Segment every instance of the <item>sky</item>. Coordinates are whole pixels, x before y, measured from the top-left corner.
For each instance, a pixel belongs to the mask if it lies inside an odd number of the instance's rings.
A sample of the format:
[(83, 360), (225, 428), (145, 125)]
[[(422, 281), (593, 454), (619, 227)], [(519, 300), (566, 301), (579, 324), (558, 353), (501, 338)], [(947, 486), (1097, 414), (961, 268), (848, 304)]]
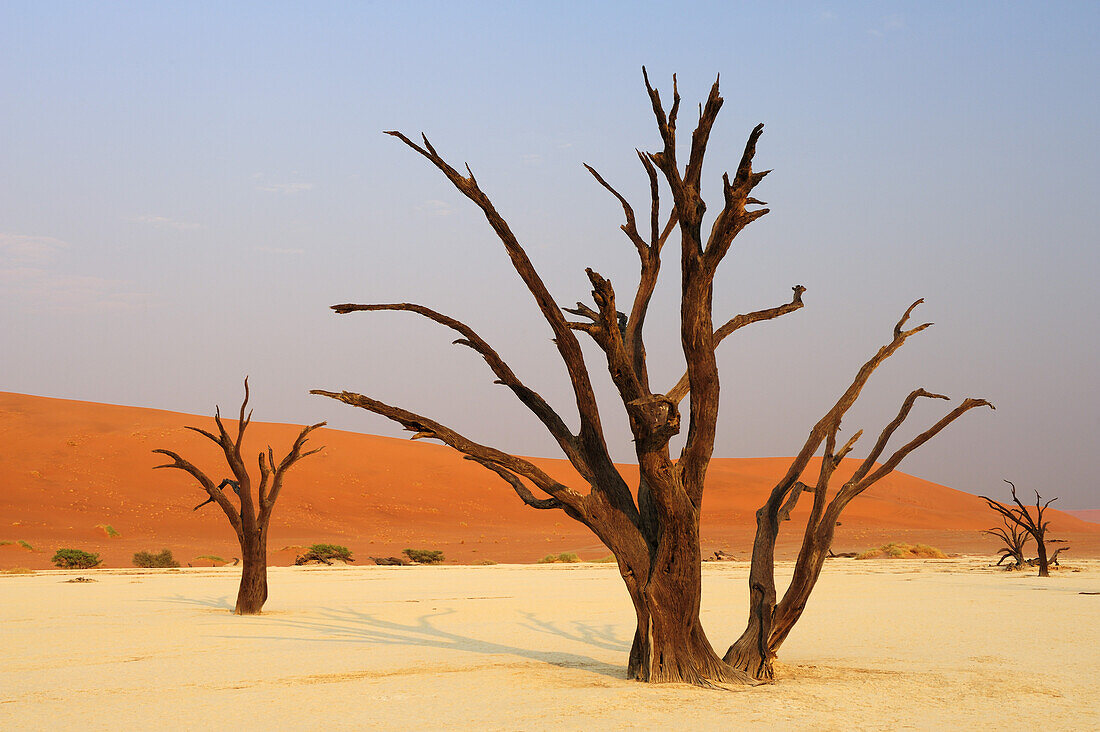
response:
[[(720, 173), (735, 168), (749, 130), (765, 123), (755, 166), (775, 170), (756, 191), (773, 212), (740, 235), (716, 278), (715, 320), (787, 301), (793, 284), (806, 285), (805, 309), (740, 332), (721, 345), (722, 400), (716, 456), (791, 456), (914, 299), (926, 298), (914, 317), (935, 322), (881, 368), (845, 421), (843, 437), (861, 428), (876, 436), (912, 388), (992, 400), (998, 410), (970, 412), (905, 462), (901, 470), (966, 491), (1006, 497), (1005, 478), (1071, 508), (1100, 508), (1093, 456), (1100, 445), (1100, 318), (1092, 298), (1100, 262), (1100, 101), (1096, 3), (783, 3), (73, 3), (0, 1), (0, 390), (211, 415), (215, 404), (234, 412), (248, 373), (257, 420), (302, 423), (327, 419), (333, 427), (384, 435), (403, 434), (383, 418), (307, 393), (312, 388), (356, 391), (431, 416), (477, 440), (521, 455), (560, 456), (540, 425), (447, 330), (407, 313), (332, 314), (329, 304), (417, 301), (469, 323), (575, 427), (570, 388), (547, 327), (484, 219), (431, 165), (382, 131), (424, 132), (452, 164), (468, 162), (562, 306), (590, 298), (585, 266), (611, 279), (622, 297), (637, 284), (637, 255), (620, 230), (622, 210), (581, 167), (589, 162), (644, 211), (648, 183), (633, 149), (657, 150), (659, 139), (643, 86), (642, 65), (667, 98), (676, 72), (684, 106), (681, 138), (718, 73), (724, 99), (702, 176), (711, 213), (720, 209)], [(680, 376), (676, 248), (669, 249), (646, 339), (654, 384)], [(630, 435), (598, 350), (585, 344), (613, 454), (631, 460)], [(950, 405), (933, 401), (914, 410), (907, 436), (933, 423)]]

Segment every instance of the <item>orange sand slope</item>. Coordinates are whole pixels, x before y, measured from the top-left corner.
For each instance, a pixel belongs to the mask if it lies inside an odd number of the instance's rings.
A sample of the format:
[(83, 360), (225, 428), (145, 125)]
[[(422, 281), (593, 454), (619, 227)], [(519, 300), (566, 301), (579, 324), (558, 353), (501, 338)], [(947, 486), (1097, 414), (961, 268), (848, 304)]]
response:
[[(107, 566), (129, 566), (134, 551), (171, 549), (180, 562), (201, 564), (200, 554), (231, 558), (239, 553), (226, 519), (214, 504), (192, 511), (206, 496), (182, 471), (151, 469), (164, 461), (150, 450), (165, 447), (180, 452), (217, 480), (228, 474), (216, 446), (183, 426), (213, 427), (211, 417), (0, 392), (0, 543), (0, 567), (47, 567), (55, 548), (72, 547), (100, 553)], [(290, 474), (271, 523), (269, 560), (274, 564), (291, 564), (298, 546), (324, 541), (349, 546), (357, 558), (398, 555), (405, 547), (441, 549), (449, 561), (533, 562), (549, 553), (576, 552), (586, 560), (608, 555), (590, 532), (558, 511), (537, 511), (524, 506), (505, 482), (443, 446), (325, 429), (317, 431), (312, 441), (326, 450), (301, 462)], [(896, 472), (848, 507), (834, 545), (837, 551), (860, 550), (892, 540), (930, 543), (950, 552), (994, 553), (999, 543), (978, 533), (997, 522), (978, 497)], [(713, 460), (702, 517), (703, 551), (722, 549), (744, 558), (750, 550), (755, 511), (789, 462), (783, 458)], [(1100, 556), (1100, 526), (1051, 510), (1052, 536), (1069, 540), (1070, 556)], [(270, 443), (281, 457), (298, 433), (299, 426), (256, 422), (249, 428), (246, 452), (255, 455)], [(804, 500), (780, 540), (779, 556), (792, 556), (809, 506)], [(564, 460), (534, 461), (558, 478), (578, 484)], [(635, 479), (636, 468), (625, 466), (629, 481)], [(107, 525), (120, 535), (109, 539)]]

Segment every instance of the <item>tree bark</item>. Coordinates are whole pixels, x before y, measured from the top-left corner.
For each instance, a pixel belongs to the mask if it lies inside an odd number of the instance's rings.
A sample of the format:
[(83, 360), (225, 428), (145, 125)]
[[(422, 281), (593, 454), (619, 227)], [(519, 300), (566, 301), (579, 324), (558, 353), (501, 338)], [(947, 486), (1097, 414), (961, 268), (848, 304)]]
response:
[(259, 530), (249, 536), (242, 537), (241, 543), (242, 557), (242, 575), (234, 612), (238, 615), (251, 615), (260, 614), (268, 596), (266, 545), (265, 531)]
[(627, 672), (628, 678), (644, 682), (665, 683), (686, 683), (705, 686), (727, 683), (732, 684), (752, 683), (753, 679), (731, 667), (718, 656), (706, 636), (699, 619), (701, 600), (701, 561), (697, 532), (689, 526), (687, 531), (675, 531), (675, 536), (664, 535), (644, 585), (639, 586), (628, 577), (626, 583), (636, 610), (637, 626), (629, 656)]

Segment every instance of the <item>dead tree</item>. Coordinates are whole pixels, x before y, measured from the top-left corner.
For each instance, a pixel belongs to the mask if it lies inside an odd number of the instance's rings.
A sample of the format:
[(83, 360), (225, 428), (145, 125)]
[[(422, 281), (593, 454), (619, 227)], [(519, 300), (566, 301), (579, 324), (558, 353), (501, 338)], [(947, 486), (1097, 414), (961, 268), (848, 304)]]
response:
[(990, 529), (982, 532), (1001, 539), (1005, 546), (998, 551), (1000, 557), (995, 566), (999, 566), (1007, 559), (1012, 558), (1014, 562), (1013, 568), (1021, 569), (1028, 563), (1023, 552), (1029, 536), (1028, 532), (1022, 529), (1019, 524), (1002, 517), (1003, 526)]
[(985, 496), (981, 496), (993, 510), (1002, 516), (1003, 520), (1017, 525), (1029, 534), (1035, 541), (1037, 545), (1037, 561), (1039, 568), (1039, 576), (1044, 577), (1049, 576), (1049, 565), (1046, 548), (1045, 535), (1050, 521), (1044, 521), (1044, 513), (1047, 508), (1057, 497), (1042, 503), (1040, 494), (1035, 490), (1036, 502), (1035, 507), (1036, 515), (1032, 516), (1029, 508), (1018, 499), (1015, 486), (1011, 481), (1003, 480), (1010, 485), (1012, 498), (1016, 506), (1008, 506)]
[[(234, 530), (240, 545), (243, 559), (242, 574), (234, 612), (240, 615), (260, 613), (268, 596), (267, 565), (266, 557), (268, 529), (275, 502), (279, 498), (287, 471), (301, 459), (324, 448), (302, 451), (309, 433), (327, 423), (323, 422), (302, 428), (288, 455), (277, 463), (271, 446), (259, 453), (258, 462), (260, 479), (254, 496), (252, 489), (252, 480), (241, 453), (243, 438), (251, 419), (251, 411), (246, 412), (249, 396), (248, 378), (244, 382), (245, 395), (240, 409), (236, 437), (231, 436), (224, 425), (218, 407), (214, 417), (218, 435), (197, 427), (186, 427), (208, 438), (220, 447), (227, 463), (234, 476), (234, 480), (226, 479), (217, 484), (201, 470), (175, 452), (165, 449), (152, 450), (170, 458), (173, 462), (155, 467), (180, 469), (190, 474), (208, 494), (208, 502), (216, 502), (225, 514)], [(224, 492), (226, 485), (232, 485), (239, 502), (234, 503)]]
[[(399, 132), (389, 132), (425, 158), (482, 211), (545, 319), (570, 381), (579, 419), (579, 430), (574, 434), (555, 410), (520, 379), (491, 346), (465, 323), (416, 303), (333, 305), (335, 312), (402, 311), (418, 314), (458, 333), (457, 343), (480, 353), (493, 373), (542, 423), (587, 486), (587, 491), (560, 483), (528, 460), (476, 442), (428, 417), (353, 392), (313, 391), (394, 420), (419, 438), (437, 439), (498, 475), (533, 509), (558, 510), (587, 526), (613, 553), (636, 611), (637, 625), (628, 661), (628, 676), (642, 681), (695, 683), (752, 682), (755, 675), (724, 661), (715, 653), (700, 624), (701, 559), (699, 522), (705, 477), (714, 447), (719, 399), (719, 376), (715, 349), (724, 338), (751, 324), (774, 319), (802, 308), (805, 288), (796, 284), (789, 302), (737, 316), (715, 327), (712, 311), (713, 278), (737, 235), (749, 224), (769, 212), (751, 193), (769, 171), (755, 171), (752, 164), (763, 125), (752, 130), (734, 175), (723, 175), (723, 206), (704, 233), (701, 173), (710, 133), (723, 102), (716, 80), (699, 112), (685, 165), (678, 161), (677, 128), (680, 99), (674, 78), (672, 104), (668, 109), (642, 72), (662, 143), (658, 153), (636, 152), (650, 186), (649, 216), (639, 221), (631, 204), (591, 166), (586, 168), (622, 207), (626, 222), (620, 227), (637, 252), (641, 273), (625, 314), (619, 311), (612, 283), (589, 268), (593, 302), (564, 310), (549, 292), (514, 233), (466, 165), (465, 176), (445, 161), (423, 134), (419, 144)], [(654, 389), (647, 370), (643, 328), (660, 270), (663, 247), (676, 229), (680, 240), (680, 341), (687, 372), (670, 390)], [(637, 486), (629, 486), (612, 461), (578, 332), (586, 333), (603, 352), (610, 376), (627, 416), (641, 475)], [(777, 495), (775, 517), (809, 458), (828, 437), (832, 447), (841, 418), (875, 367), (924, 325), (906, 332), (898, 325), (892, 342), (864, 367), (841, 401), (817, 427)], [(845, 502), (893, 468), (904, 455), (965, 411), (984, 402), (969, 399), (882, 467), (846, 492)], [(677, 459), (670, 454), (669, 440), (681, 431), (680, 403), (687, 397), (689, 405), (686, 441)], [(672, 194), (671, 213), (661, 212), (661, 180)]]

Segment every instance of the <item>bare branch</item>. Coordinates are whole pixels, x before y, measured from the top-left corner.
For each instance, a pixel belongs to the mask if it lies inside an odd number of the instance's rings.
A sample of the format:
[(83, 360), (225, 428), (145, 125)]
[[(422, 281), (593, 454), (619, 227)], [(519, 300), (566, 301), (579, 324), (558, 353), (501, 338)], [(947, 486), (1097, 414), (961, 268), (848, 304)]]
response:
[(242, 531), (242, 519), (234, 505), (205, 473), (175, 452), (165, 449), (155, 449), (151, 452), (165, 455), (171, 459), (173, 463), (155, 466), (154, 469), (172, 468), (181, 470), (191, 475), (201, 486), (212, 500), (216, 502), (226, 515), (239, 538)]
[(557, 498), (551, 497), (544, 499), (537, 499), (523, 483), (519, 477), (496, 464), (467, 455), (464, 459), (470, 460), (479, 464), (495, 473), (511, 485), (515, 492), (523, 501), (527, 505), (533, 508), (542, 510), (559, 508), (563, 508), (564, 504)]
[(423, 135), (424, 147), (419, 146), (397, 130), (385, 133), (396, 137), (425, 157), (441, 170), (457, 189), (478, 206), (504, 246), (514, 268), (524, 282), (554, 334), (554, 342), (570, 376), (581, 423), (580, 437), (590, 461), (597, 460), (600, 464), (591, 466), (596, 472), (614, 469), (603, 435), (598, 406), (579, 342), (527, 255), (508, 225), (478, 186), (472, 174), (464, 178), (438, 155)]
[(555, 439), (565, 455), (586, 480), (591, 478), (592, 473), (578, 447), (576, 439), (558, 414), (538, 393), (524, 385), (508, 365), (491, 346), (470, 327), (458, 320), (421, 305), (409, 303), (389, 304), (344, 304), (331, 306), (336, 313), (344, 314), (359, 311), (406, 311), (421, 315), (460, 334), (462, 338), (453, 342), (468, 347), (481, 355), (500, 383), (512, 390), (517, 397), (540, 421)]
[(918, 398), (924, 397), (938, 399), (948, 399), (947, 396), (932, 393), (920, 388), (910, 393), (903, 403), (897, 416), (883, 430), (874, 447), (849, 481), (857, 483), (869, 472), (883, 452), (888, 441), (905, 420)]
[[(259, 522), (261, 526), (265, 525), (281, 492), (286, 473), (301, 459), (320, 451), (324, 447), (302, 452), (311, 432), (326, 425), (326, 422), (321, 422), (303, 427), (288, 453), (276, 467), (274, 463), (274, 455), (269, 445), (268, 454), (273, 474), (270, 492), (265, 501), (261, 494)], [(263, 460), (261, 454), (261, 469), (262, 471)]]
[(649, 247), (638, 231), (633, 209), (625, 198), (616, 190), (590, 165), (584, 163), (584, 166), (600, 185), (612, 194), (622, 205), (627, 222), (620, 227), (635, 246), (643, 263), (649, 257)]
[(310, 390), (311, 394), (326, 396), (380, 415), (400, 424), (407, 430), (438, 440), (459, 452), (481, 461), (492, 463), (529, 480), (541, 490), (581, 512), (585, 497), (553, 479), (536, 466), (528, 461), (493, 448), (476, 443), (453, 430), (433, 420), (400, 408), (391, 406), (365, 396), (349, 392), (332, 392), (321, 390)]
[[(801, 285), (797, 285), (792, 288), (794, 293), (791, 301), (780, 306), (738, 315), (728, 321), (715, 331), (714, 338), (715, 347), (730, 334), (750, 324), (775, 318), (797, 310), (803, 307), (802, 295), (807, 289)], [(685, 372), (675, 386), (666, 393), (668, 397), (678, 403), (691, 391), (687, 372)]]

